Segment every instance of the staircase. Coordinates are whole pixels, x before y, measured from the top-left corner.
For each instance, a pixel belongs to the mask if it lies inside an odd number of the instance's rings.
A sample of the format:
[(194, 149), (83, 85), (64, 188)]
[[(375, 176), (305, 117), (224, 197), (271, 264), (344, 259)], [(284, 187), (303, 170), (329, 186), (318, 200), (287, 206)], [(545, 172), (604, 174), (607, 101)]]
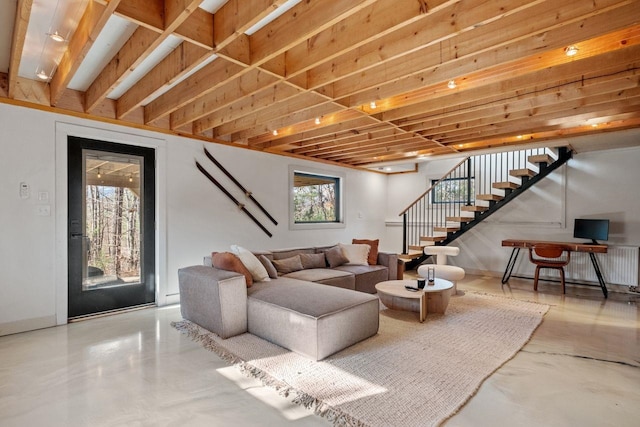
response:
[(540, 148), (488, 154), (467, 157), (433, 185), (400, 214), (403, 218), (403, 250), (400, 258), (406, 261), (406, 269), (412, 269), (425, 260), (424, 249), (426, 245), (447, 245), (485, 219), (569, 160), (573, 153), (566, 147), (559, 147), (555, 153), (549, 148)]

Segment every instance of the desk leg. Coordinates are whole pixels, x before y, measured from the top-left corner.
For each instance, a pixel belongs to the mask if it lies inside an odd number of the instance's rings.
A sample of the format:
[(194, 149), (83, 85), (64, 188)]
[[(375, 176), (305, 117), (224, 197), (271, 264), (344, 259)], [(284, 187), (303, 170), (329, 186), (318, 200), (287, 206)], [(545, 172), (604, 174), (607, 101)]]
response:
[(426, 318), (427, 312), (427, 297), (426, 292), (422, 292), (422, 295), (420, 299), (420, 311), (419, 315), (420, 317), (420, 322), (424, 322)]
[(513, 249), (506, 268), (502, 278), (502, 284), (504, 284), (508, 282), (512, 273), (512, 271), (514, 267), (519, 254), (520, 248), (515, 247)]
[(595, 271), (601, 288), (605, 298), (608, 298), (608, 291), (598, 263), (596, 256), (594, 253), (591, 252), (589, 253), (591, 261)]

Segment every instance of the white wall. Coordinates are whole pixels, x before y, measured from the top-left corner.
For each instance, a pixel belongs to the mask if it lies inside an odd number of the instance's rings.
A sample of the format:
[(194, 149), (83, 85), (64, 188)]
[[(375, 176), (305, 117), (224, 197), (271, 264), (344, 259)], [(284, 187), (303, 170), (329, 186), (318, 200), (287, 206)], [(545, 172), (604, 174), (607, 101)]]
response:
[[(640, 246), (640, 197), (636, 186), (640, 179), (640, 147), (578, 153), (569, 162), (464, 235), (452, 244), (461, 247), (461, 255), (451, 261), (472, 272), (488, 272), (502, 274), (512, 249), (501, 247), (501, 240), (511, 238), (568, 241), (573, 241), (573, 223), (575, 218), (607, 218), (611, 220), (608, 245)], [(428, 179), (447, 171), (461, 159), (450, 159), (422, 163), (417, 174), (389, 176), (388, 191), (390, 195), (387, 207), (387, 241), (399, 248), (402, 246), (401, 219), (397, 214), (414, 200), (424, 189)], [(527, 267), (528, 261), (521, 255), (516, 272)], [(602, 138), (616, 138), (616, 134), (603, 134)]]
[[(201, 142), (174, 136), (123, 127), (8, 105), (0, 103), (0, 194), (2, 206), (0, 210), (0, 335), (63, 323), (66, 318), (66, 205), (66, 160), (59, 143), (60, 135), (77, 134), (84, 137), (157, 146), (159, 161), (161, 233), (166, 241), (159, 256), (158, 301), (167, 304), (178, 300), (177, 270), (181, 267), (200, 263), (203, 256), (214, 250), (227, 250), (232, 243), (252, 249), (269, 249), (350, 242), (352, 238), (381, 238), (381, 249), (398, 250), (385, 239), (386, 176), (380, 174), (332, 166), (216, 144), (207, 144), (208, 149), (261, 203), (279, 223), (276, 227), (247, 200), (246, 206), (274, 234), (271, 239), (264, 233), (195, 168), (195, 158), (241, 201), (244, 197), (204, 155)], [(346, 175), (345, 189), (346, 227), (339, 229), (290, 231), (288, 225), (288, 171), (291, 164), (330, 171), (339, 171)], [(19, 198), (19, 182), (29, 183), (31, 190), (30, 199)], [(51, 216), (37, 216), (36, 209), (43, 204), (51, 207)], [(48, 192), (48, 201), (38, 201), (39, 192)]]

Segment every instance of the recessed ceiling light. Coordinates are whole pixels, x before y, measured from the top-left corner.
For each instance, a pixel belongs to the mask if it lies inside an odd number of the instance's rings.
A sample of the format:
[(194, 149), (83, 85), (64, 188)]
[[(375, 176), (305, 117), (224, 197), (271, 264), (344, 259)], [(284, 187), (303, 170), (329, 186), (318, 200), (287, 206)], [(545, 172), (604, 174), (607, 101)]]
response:
[(316, 118), (315, 119), (315, 124), (318, 125), (321, 123), (321, 119), (318, 117)]
[(40, 70), (36, 75), (39, 79), (44, 80), (48, 80), (49, 78), (50, 77), (46, 74), (44, 70)]
[(449, 89), (454, 89), (458, 86), (457, 85), (454, 80), (450, 80), (447, 85)]
[(572, 45), (567, 47), (566, 47), (564, 51), (566, 55), (570, 57), (575, 55), (577, 54), (579, 50), (576, 46)]
[(64, 42), (65, 40), (65, 38), (56, 31), (53, 34), (49, 33), (46, 34), (53, 40), (57, 42)]
[(272, 134), (275, 136), (279, 135), (278, 134), (278, 131), (277, 130), (273, 130)]
[(393, 169), (390, 167), (385, 167), (384, 170), (386, 171), (390, 171)]
[(517, 137), (518, 139), (522, 139), (523, 137), (523, 135), (518, 135)]
[(370, 104), (370, 108), (372, 109), (376, 109), (377, 107), (376, 103), (375, 101), (371, 101)]
[(595, 128), (596, 127), (598, 127), (598, 124), (597, 123), (594, 123), (590, 125)]

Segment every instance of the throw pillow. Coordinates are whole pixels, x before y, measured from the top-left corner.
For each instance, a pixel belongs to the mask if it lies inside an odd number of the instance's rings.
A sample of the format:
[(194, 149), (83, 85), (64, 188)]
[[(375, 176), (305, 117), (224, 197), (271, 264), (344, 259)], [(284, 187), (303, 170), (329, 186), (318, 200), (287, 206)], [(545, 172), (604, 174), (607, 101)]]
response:
[(322, 268), (326, 267), (325, 255), (323, 253), (313, 254), (307, 254), (303, 253), (299, 255), (301, 260), (302, 265), (304, 269)]
[(330, 268), (334, 268), (349, 262), (349, 260), (343, 253), (342, 249), (338, 246), (335, 246), (325, 251), (325, 255), (327, 263)]
[(273, 260), (272, 262), (279, 274), (282, 275), (297, 271), (304, 269), (303, 268), (300, 257), (300, 254), (292, 257), (278, 260)]
[(368, 261), (369, 265), (376, 265), (378, 256), (379, 239), (374, 240), (358, 239), (353, 239), (351, 244), (368, 244), (370, 247), (370, 249), (368, 257)]
[(240, 246), (236, 245), (231, 245), (231, 252), (235, 254), (241, 261), (244, 265), (250, 272), (254, 281), (258, 282), (261, 281), (266, 281), (270, 280), (267, 270), (265, 268), (255, 255), (248, 250)]
[(233, 271), (244, 275), (246, 281), (247, 287), (251, 287), (253, 283), (253, 279), (251, 274), (240, 260), (235, 254), (228, 252), (213, 252), (212, 255), (212, 266), (216, 268), (224, 270)]
[(260, 255), (258, 258), (259, 260), (265, 268), (270, 278), (277, 278), (278, 274), (276, 269), (272, 262), (264, 255)]
[(348, 260), (348, 265), (368, 265), (368, 255), (370, 251), (370, 246), (366, 244), (345, 244), (339, 243), (338, 247), (339, 246), (342, 250), (345, 256)]

